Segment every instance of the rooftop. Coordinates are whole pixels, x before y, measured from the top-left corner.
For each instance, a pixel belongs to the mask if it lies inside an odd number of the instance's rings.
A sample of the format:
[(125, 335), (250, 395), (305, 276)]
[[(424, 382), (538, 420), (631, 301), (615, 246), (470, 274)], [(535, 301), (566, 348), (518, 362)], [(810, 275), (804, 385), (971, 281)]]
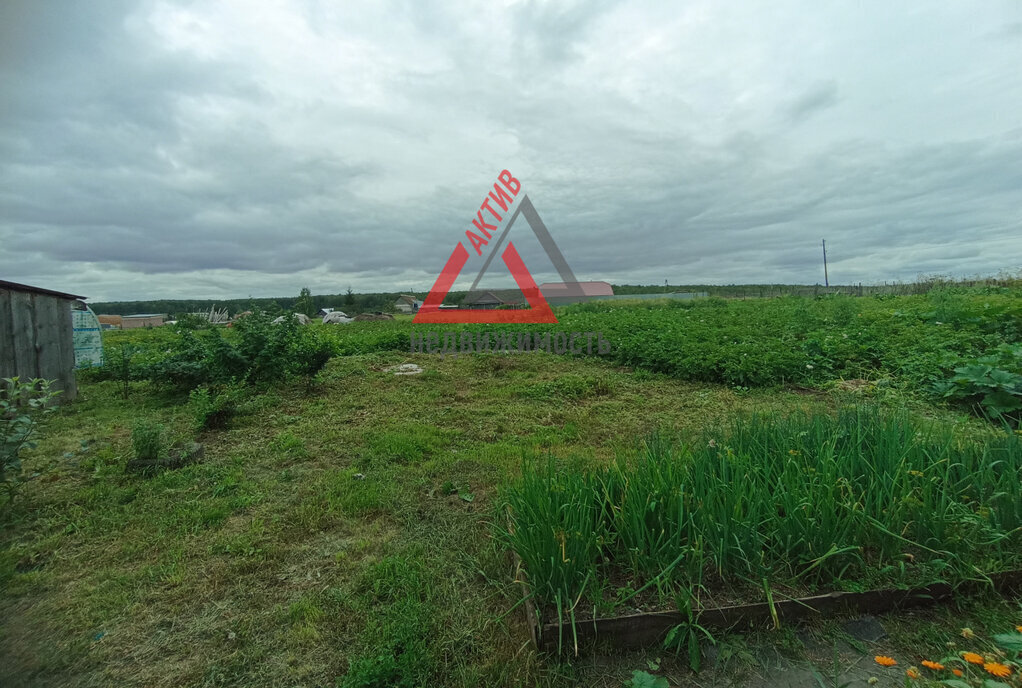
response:
[(9, 289), (15, 291), (20, 291), (54, 296), (71, 300), (83, 300), (87, 297), (72, 294), (23, 284), (0, 280), (0, 288)]
[[(613, 288), (608, 282), (602, 281), (586, 281), (577, 283), (582, 291), (582, 295), (589, 296), (609, 296), (613, 295)], [(573, 289), (575, 285), (570, 285), (563, 282), (548, 282), (539, 286), (540, 290), (543, 295), (549, 297), (576, 295)]]

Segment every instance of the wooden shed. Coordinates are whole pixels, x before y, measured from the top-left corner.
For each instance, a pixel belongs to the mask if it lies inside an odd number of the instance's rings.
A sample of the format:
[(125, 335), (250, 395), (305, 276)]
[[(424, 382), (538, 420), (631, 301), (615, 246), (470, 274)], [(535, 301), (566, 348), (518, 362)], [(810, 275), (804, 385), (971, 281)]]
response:
[(53, 388), (63, 391), (57, 401), (66, 402), (74, 399), (77, 394), (75, 378), (75, 357), (71, 309), (73, 302), (85, 298), (76, 295), (0, 280), (0, 378), (18, 376), (23, 379), (42, 378), (56, 381)]

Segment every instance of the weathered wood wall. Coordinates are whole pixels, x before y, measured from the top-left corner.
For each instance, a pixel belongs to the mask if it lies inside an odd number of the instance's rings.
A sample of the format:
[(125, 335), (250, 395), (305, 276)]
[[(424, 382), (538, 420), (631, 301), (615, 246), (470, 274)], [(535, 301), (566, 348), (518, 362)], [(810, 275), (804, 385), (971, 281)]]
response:
[(9, 289), (0, 287), (0, 378), (18, 376), (23, 379), (42, 378), (56, 381), (53, 388), (63, 392), (58, 398), (58, 402), (68, 402), (76, 397), (74, 346), (70, 300), (50, 295)]

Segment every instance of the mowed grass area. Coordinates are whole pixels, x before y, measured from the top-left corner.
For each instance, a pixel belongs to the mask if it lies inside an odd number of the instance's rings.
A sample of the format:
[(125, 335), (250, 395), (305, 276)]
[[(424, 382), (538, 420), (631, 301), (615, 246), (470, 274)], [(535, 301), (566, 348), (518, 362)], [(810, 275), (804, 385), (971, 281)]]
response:
[[(203, 462), (147, 478), (125, 473), (132, 424), (141, 414), (161, 420), (182, 437), (192, 434), (185, 406), (137, 382), (125, 401), (116, 382), (85, 384), (79, 400), (56, 417), (30, 461), (46, 475), (27, 488), (4, 532), (3, 674), (16, 685), (198, 685), (328, 685), (359, 663), (390, 653), (414, 664), (421, 682), (440, 685), (534, 684), (545, 668), (522, 643), (528, 637), (518, 613), (500, 618), (517, 599), (509, 562), (489, 538), (495, 487), (521, 468), (523, 453), (547, 452), (585, 462), (608, 460), (652, 429), (696, 427), (739, 410), (826, 406), (832, 399), (775, 391), (736, 394), (728, 388), (696, 385), (609, 367), (596, 360), (576, 360), (544, 354), (447, 357), (378, 354), (333, 359), (310, 394), (300, 385), (255, 396), (229, 430), (202, 435), (206, 448)], [(408, 360), (427, 369), (419, 376), (396, 376), (381, 369)]]
[[(754, 640), (719, 638), (721, 674), (693, 678), (661, 650), (601, 658), (559, 659), (534, 653), (523, 620), (507, 551), (491, 538), (500, 502), (498, 490), (519, 476), (525, 460), (552, 458), (581, 469), (608, 465), (621, 453), (633, 453), (650, 432), (693, 434), (751, 412), (827, 412), (863, 400), (937, 422), (967, 437), (993, 432), (984, 420), (932, 405), (913, 383), (890, 375), (894, 362), (879, 367), (878, 379), (857, 384), (798, 378), (799, 386), (748, 387), (692, 382), (622, 365), (622, 359), (576, 358), (538, 353), (440, 357), (390, 350), (407, 344), (408, 323), (368, 324), (368, 328), (330, 330), (341, 349), (313, 383), (280, 384), (246, 396), (228, 429), (200, 434), (206, 455), (196, 464), (146, 477), (124, 472), (131, 453), (130, 429), (139, 417), (161, 421), (183, 442), (195, 436), (186, 398), (136, 380), (123, 400), (119, 381), (85, 382), (78, 401), (54, 416), (38, 448), (25, 457), (29, 468), (41, 472), (4, 517), (0, 548), (0, 685), (61, 686), (614, 685), (654, 660), (674, 678), (711, 685), (759, 671), (759, 655), (741, 650)], [(915, 622), (894, 622), (890, 650), (912, 653), (947, 642), (964, 623), (981, 632), (1001, 632), (1019, 614), (1016, 601), (989, 598)], [(107, 345), (129, 342), (157, 350), (170, 339), (169, 331), (116, 332)], [(749, 305), (699, 305), (685, 315), (698, 322), (721, 310), (740, 323)], [(954, 336), (974, 347), (1004, 336), (965, 321)], [(760, 635), (786, 652), (796, 652), (794, 629)], [(857, 300), (878, 324), (899, 306)], [(421, 376), (395, 376), (384, 369), (408, 361), (424, 367)], [(641, 356), (680, 361), (685, 353), (663, 346)], [(599, 330), (598, 312), (579, 311), (577, 325)], [(799, 356), (784, 364), (816, 375), (820, 367)], [(915, 316), (911, 326), (942, 334), (946, 327)], [(720, 367), (718, 359), (700, 359), (697, 378)], [(722, 357), (744, 371), (740, 346)], [(816, 630), (829, 641), (841, 633), (825, 625)], [(810, 305), (818, 321), (833, 304)], [(798, 316), (803, 306), (785, 301), (779, 307)], [(873, 350), (856, 349), (865, 367)], [(850, 310), (836, 314), (838, 320), (860, 317)], [(684, 344), (684, 327), (670, 341)]]

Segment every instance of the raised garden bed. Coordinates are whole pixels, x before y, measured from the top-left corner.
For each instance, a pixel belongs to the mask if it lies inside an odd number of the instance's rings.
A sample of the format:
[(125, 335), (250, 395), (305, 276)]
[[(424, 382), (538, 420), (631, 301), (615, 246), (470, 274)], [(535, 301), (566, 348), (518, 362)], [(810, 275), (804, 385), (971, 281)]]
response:
[[(861, 592), (837, 592), (770, 603), (765, 602), (699, 609), (695, 613), (695, 622), (711, 631), (734, 631), (781, 622), (794, 623), (846, 614), (879, 614), (901, 609), (922, 607), (950, 601), (957, 595), (972, 594), (988, 586), (1002, 593), (1022, 589), (1022, 569), (991, 575), (989, 582), (969, 581), (956, 586), (941, 582), (909, 589), (886, 588)], [(661, 644), (671, 629), (690, 622), (689, 615), (678, 611), (647, 612), (582, 620), (573, 623), (545, 620), (530, 599), (524, 605), (531, 638), (538, 649), (553, 652), (589, 646), (597, 641), (617, 649), (638, 649)]]
[[(654, 435), (634, 459), (622, 458), (612, 465), (526, 464), (520, 479), (503, 491), (510, 521), (497, 535), (519, 559), (519, 582), (529, 581), (524, 602), (538, 647), (575, 648), (595, 637), (625, 648), (661, 640), (671, 628), (728, 628), (753, 623), (791, 621), (843, 611), (874, 612), (929, 603), (981, 584), (1014, 588), (1022, 570), (1022, 437), (976, 431), (968, 438), (954, 428), (922, 423), (903, 413), (891, 414), (875, 408), (857, 408), (830, 415), (743, 418), (683, 444)], [(1007, 572), (986, 578), (981, 571)]]

